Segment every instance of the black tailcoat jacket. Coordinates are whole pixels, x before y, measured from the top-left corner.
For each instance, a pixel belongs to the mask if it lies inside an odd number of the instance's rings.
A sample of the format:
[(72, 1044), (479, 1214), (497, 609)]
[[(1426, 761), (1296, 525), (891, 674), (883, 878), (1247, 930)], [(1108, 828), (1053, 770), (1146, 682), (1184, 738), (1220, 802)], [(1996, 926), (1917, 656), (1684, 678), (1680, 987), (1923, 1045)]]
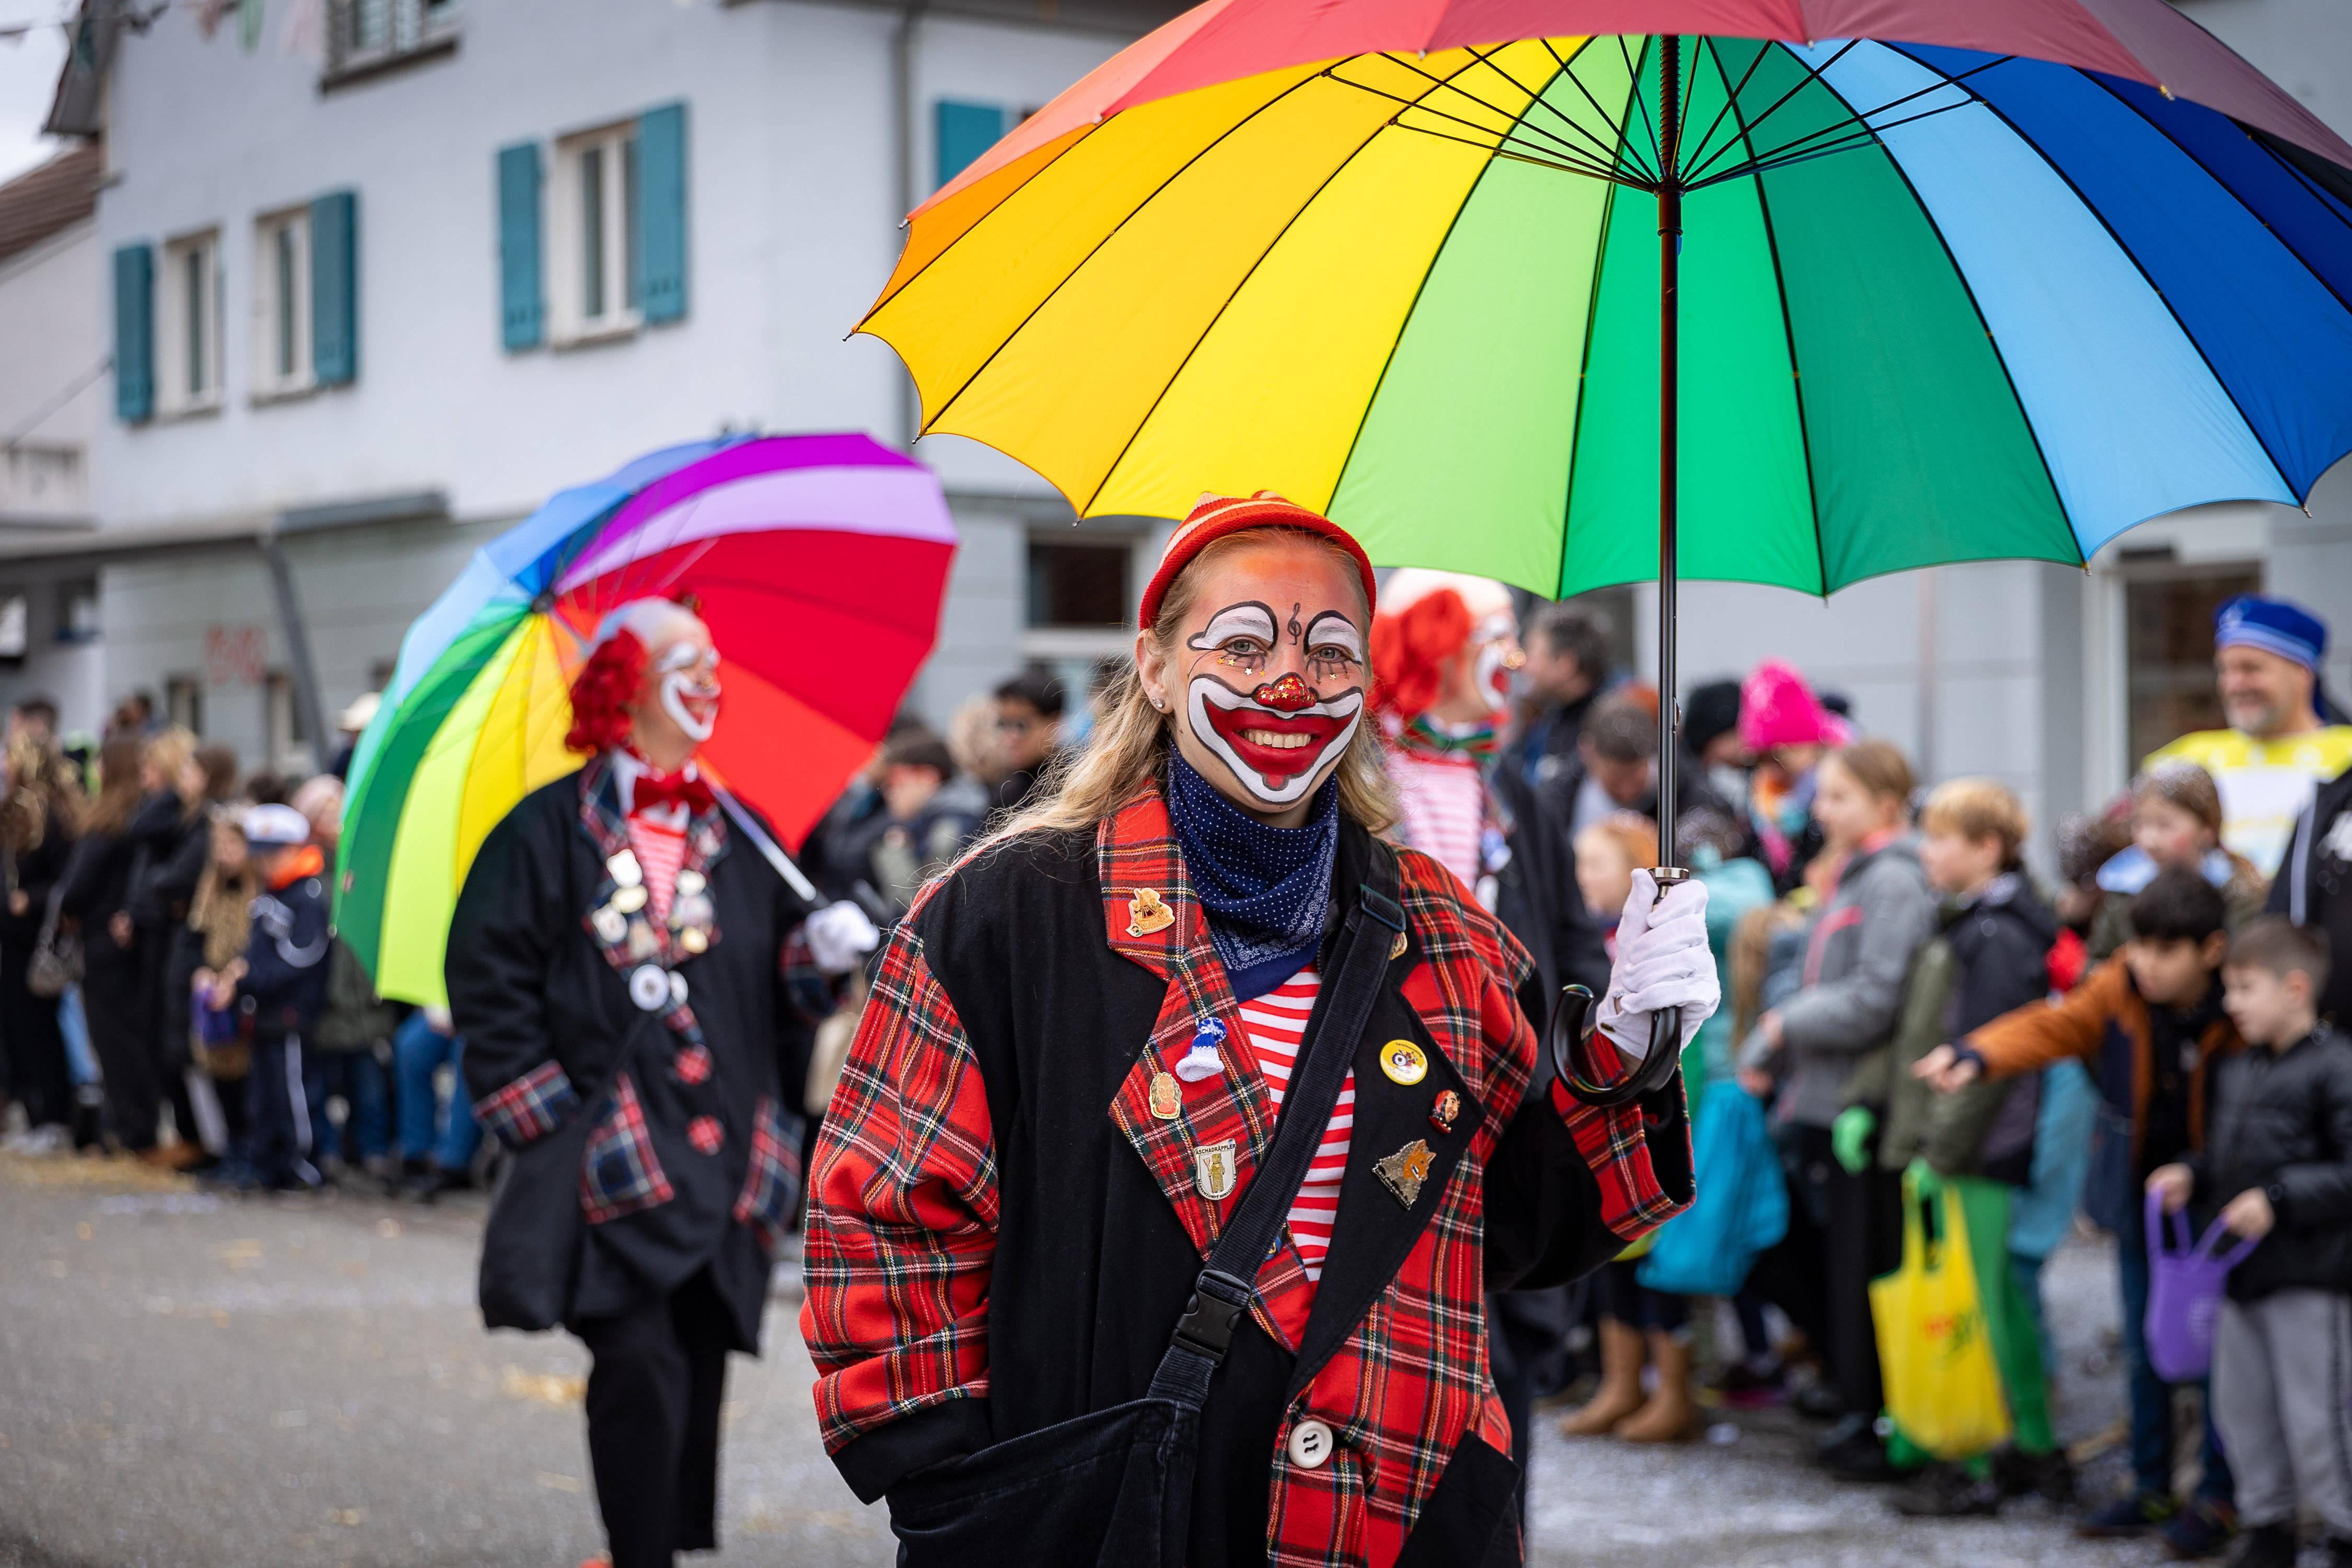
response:
[[(800, 1128), (784, 1067), (803, 1054), (805, 1021), (789, 997), (782, 952), (809, 908), (716, 808), (691, 818), (672, 929), (655, 931), (650, 906), (629, 910), (627, 841), (611, 766), (603, 759), (525, 797), (486, 837), (455, 907), (446, 963), (448, 994), (478, 1116), (514, 1151), (486, 1232), (479, 1291), (488, 1324), (533, 1329), (615, 1313), (674, 1289), (707, 1266), (731, 1310), (739, 1350), (756, 1352), (772, 1247), (797, 1203)], [(707, 906), (687, 893), (696, 876), (707, 884)]]

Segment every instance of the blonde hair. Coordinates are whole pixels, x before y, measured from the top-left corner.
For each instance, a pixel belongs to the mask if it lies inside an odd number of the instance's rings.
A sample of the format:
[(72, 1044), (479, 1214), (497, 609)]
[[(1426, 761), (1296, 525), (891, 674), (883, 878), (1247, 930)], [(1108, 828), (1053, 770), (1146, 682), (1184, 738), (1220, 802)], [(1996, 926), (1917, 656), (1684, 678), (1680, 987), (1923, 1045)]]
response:
[(1853, 742), (1830, 752), (1824, 761), (1836, 763), (1868, 793), (1882, 799), (1890, 797), (1906, 806), (1915, 786), (1915, 778), (1907, 760), (1897, 747), (1884, 739), (1872, 738)]
[[(1101, 715), (1084, 747), (1067, 750), (1040, 783), (1027, 804), (974, 849), (982, 851), (1024, 833), (1088, 829), (1124, 806), (1164, 772), (1175, 715), (1156, 710), (1143, 688), (1139, 668), (1130, 660), (1101, 696)], [(1242, 546), (1279, 542), (1299, 543), (1324, 552), (1342, 565), (1351, 585), (1360, 582), (1354, 559), (1335, 542), (1305, 530), (1270, 526), (1229, 534), (1204, 546), (1167, 588), (1150, 635), (1163, 654), (1172, 658), (1179, 646), (1179, 629), (1195, 605), (1205, 564)], [(1399, 820), (1394, 794), (1385, 768), (1382, 738), (1370, 720), (1370, 670), (1365, 678), (1366, 710), (1334, 772), (1342, 813), (1375, 833), (1385, 832)]]
[(1949, 833), (1973, 842), (1990, 837), (2000, 841), (2002, 868), (2015, 869), (2021, 847), (2031, 830), (2030, 819), (2021, 802), (2009, 788), (1992, 778), (1971, 777), (1947, 781), (1930, 792), (1920, 814), (1920, 825), (1929, 833)]
[(191, 795), (184, 786), (184, 775), (197, 749), (197, 738), (185, 727), (174, 724), (163, 728), (147, 740), (142, 756), (142, 763), (156, 769), (163, 776), (165, 788), (181, 798), (184, 816), (192, 818), (202, 804), (201, 793)]

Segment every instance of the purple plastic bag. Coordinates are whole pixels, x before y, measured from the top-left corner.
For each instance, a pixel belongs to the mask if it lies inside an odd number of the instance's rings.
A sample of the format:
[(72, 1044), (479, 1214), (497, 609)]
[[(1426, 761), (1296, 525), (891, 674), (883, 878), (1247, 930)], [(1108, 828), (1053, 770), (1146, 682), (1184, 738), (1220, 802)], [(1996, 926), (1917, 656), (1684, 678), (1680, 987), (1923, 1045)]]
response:
[(2146, 1230), (2150, 1266), (2149, 1289), (2144, 1325), (2146, 1352), (2158, 1376), (2169, 1383), (2201, 1380), (2209, 1374), (2216, 1323), (2228, 1272), (2253, 1250), (2260, 1238), (2244, 1238), (2223, 1254), (2215, 1251), (2227, 1228), (2217, 1218), (2192, 1247), (2186, 1213), (2172, 1213), (2173, 1247), (2165, 1246), (2163, 1212), (2159, 1194), (2150, 1192), (2146, 1196)]

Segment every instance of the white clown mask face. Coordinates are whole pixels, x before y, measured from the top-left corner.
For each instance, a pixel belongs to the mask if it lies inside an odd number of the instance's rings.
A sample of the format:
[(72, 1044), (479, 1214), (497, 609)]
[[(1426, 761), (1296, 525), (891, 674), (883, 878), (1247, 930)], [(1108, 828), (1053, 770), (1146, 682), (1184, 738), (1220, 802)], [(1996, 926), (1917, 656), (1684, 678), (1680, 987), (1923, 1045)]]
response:
[(719, 676), (719, 658), (707, 625), (685, 607), (656, 602), (629, 606), (630, 629), (647, 648), (647, 660), (639, 696), (630, 708), (633, 744), (659, 766), (677, 766), (710, 738), (716, 728), (721, 691)]
[(1148, 670), (1147, 685), (1179, 715), (1175, 739), (1187, 762), (1236, 803), (1264, 817), (1303, 817), (1306, 805), (1336, 767), (1363, 719), (1368, 681), (1361, 591), (1352, 572), (1327, 551), (1278, 540), (1221, 553), (1194, 568), (1208, 573), (1182, 624), (1173, 657)]

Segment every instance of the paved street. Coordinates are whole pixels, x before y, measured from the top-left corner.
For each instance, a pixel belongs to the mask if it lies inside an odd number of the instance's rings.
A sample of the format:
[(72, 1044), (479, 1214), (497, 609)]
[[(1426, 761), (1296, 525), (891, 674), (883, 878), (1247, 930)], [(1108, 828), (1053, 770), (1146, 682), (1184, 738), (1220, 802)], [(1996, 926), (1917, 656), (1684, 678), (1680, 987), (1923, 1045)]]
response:
[[(578, 1406), (584, 1358), (567, 1338), (483, 1332), (471, 1307), (479, 1202), (422, 1210), (358, 1196), (235, 1199), (117, 1163), (0, 1159), (0, 1568), (268, 1568), (302, 1564), (571, 1568), (599, 1544)], [(1537, 1457), (1536, 1563), (1633, 1568), (2102, 1565), (2152, 1562), (2145, 1547), (2087, 1548), (2036, 1503), (1993, 1522), (1898, 1525), (1877, 1492), (1837, 1487), (1798, 1463), (1806, 1431), (1777, 1412), (1720, 1425), (1712, 1442), (1667, 1452), (1545, 1436)], [(812, 1372), (781, 1304), (769, 1318), (769, 1358), (731, 1373), (722, 1521), (726, 1549), (703, 1563), (880, 1566), (893, 1555), (882, 1510), (861, 1508), (821, 1456), (806, 1396)], [(2053, 1263), (2053, 1298), (2070, 1370), (2082, 1371), (2113, 1329), (2105, 1259), (2085, 1247)], [(2061, 1415), (2069, 1437), (2105, 1428), (2120, 1412), (2114, 1378), (2073, 1379)]]

